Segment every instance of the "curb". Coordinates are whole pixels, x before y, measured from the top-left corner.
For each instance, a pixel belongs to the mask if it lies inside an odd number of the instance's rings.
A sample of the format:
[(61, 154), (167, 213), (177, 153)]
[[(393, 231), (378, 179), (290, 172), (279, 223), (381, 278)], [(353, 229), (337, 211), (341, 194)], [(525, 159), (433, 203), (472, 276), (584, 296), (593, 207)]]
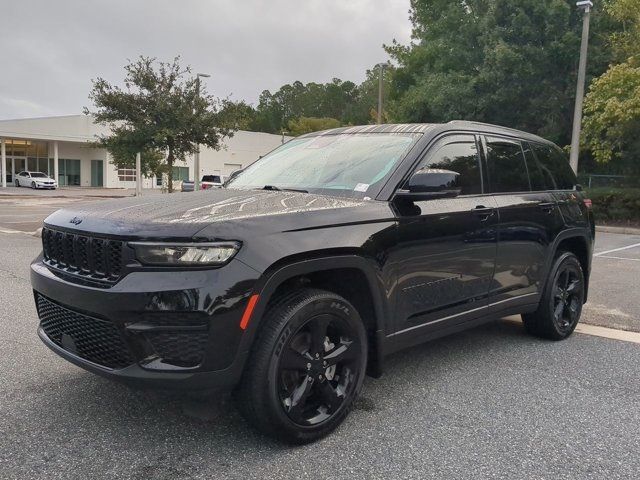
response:
[(604, 225), (602, 226), (596, 226), (596, 232), (608, 233), (625, 234), (636, 235), (640, 235), (640, 228), (626, 227), (622, 227), (608, 226)]

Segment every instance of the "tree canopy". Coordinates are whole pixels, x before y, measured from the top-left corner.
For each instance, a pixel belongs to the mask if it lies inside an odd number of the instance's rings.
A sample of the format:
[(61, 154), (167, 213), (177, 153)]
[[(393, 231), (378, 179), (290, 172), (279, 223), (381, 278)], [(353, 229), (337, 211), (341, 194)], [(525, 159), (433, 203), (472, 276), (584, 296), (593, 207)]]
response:
[(623, 24), (623, 29), (612, 33), (609, 37), (615, 60), (604, 73), (593, 81), (585, 101), (585, 112), (583, 138), (584, 143), (591, 151), (598, 162), (607, 162), (616, 159), (621, 161), (627, 173), (640, 173), (638, 162), (640, 155), (640, 71), (640, 5), (637, 0), (614, 0), (605, 4), (605, 8), (611, 17)]
[[(581, 16), (573, 2), (562, 0), (411, 0), (411, 20), (413, 24), (412, 43), (408, 45), (392, 44), (386, 49), (399, 66), (393, 74), (391, 115), (395, 121), (427, 122), (444, 122), (453, 119), (469, 119), (499, 124), (534, 132), (561, 144), (569, 144), (581, 29)], [(607, 19), (595, 11), (592, 21), (589, 74), (602, 72), (610, 57), (599, 33)]]
[(112, 134), (99, 138), (98, 143), (112, 153), (115, 165), (132, 167), (136, 152), (142, 152), (143, 171), (156, 173), (162, 169), (160, 159), (166, 154), (166, 170), (169, 180), (169, 191), (173, 191), (172, 178), (172, 168), (176, 160), (184, 161), (187, 155), (193, 154), (199, 144), (215, 149), (221, 148), (223, 138), (232, 135), (235, 128), (237, 108), (225, 108), (228, 102), (222, 101), (208, 94), (203, 84), (198, 90), (198, 79), (191, 74), (190, 67), (181, 67), (179, 56), (169, 63), (146, 57), (141, 57), (125, 67), (124, 89), (101, 78), (93, 80), (93, 87), (89, 96), (97, 109), (93, 112), (85, 107), (85, 113), (94, 115), (96, 122), (109, 126)]

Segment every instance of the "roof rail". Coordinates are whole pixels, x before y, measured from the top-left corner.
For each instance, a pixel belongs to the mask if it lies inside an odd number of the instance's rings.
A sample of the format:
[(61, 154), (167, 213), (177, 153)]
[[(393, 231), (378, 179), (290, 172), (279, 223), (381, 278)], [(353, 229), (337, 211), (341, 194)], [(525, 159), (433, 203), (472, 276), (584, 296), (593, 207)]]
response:
[(503, 129), (522, 134), (523, 133), (529, 135), (534, 135), (527, 132), (510, 127), (482, 122), (477, 121), (461, 120), (452, 120), (446, 123), (451, 124), (458, 124), (475, 125), (491, 127)]

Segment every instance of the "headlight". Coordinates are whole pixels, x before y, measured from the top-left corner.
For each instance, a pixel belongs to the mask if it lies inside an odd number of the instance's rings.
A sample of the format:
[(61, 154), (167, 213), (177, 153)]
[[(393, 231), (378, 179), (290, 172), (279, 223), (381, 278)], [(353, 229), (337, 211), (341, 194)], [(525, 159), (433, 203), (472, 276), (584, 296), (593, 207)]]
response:
[(181, 266), (220, 266), (225, 264), (236, 254), (240, 247), (239, 242), (194, 243), (177, 243), (171, 244), (147, 242), (132, 242), (128, 244), (133, 247), (135, 251), (136, 257), (141, 263), (148, 265)]

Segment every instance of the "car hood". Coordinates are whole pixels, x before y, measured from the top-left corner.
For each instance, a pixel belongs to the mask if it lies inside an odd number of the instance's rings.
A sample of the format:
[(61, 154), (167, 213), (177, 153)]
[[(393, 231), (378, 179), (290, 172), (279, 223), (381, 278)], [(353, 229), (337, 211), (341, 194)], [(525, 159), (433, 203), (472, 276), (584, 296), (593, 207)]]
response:
[[(140, 239), (149, 238), (188, 239), (198, 237), (198, 232), (206, 230), (206, 237), (225, 238), (241, 224), (240, 230), (246, 231), (258, 223), (260, 232), (308, 229), (333, 224), (380, 218), (381, 202), (283, 191), (252, 191), (216, 189), (189, 193), (176, 193), (168, 195), (154, 194), (147, 196), (93, 202), (58, 210), (45, 219), (45, 225), (81, 232)], [(323, 214), (307, 215), (314, 212)]]

